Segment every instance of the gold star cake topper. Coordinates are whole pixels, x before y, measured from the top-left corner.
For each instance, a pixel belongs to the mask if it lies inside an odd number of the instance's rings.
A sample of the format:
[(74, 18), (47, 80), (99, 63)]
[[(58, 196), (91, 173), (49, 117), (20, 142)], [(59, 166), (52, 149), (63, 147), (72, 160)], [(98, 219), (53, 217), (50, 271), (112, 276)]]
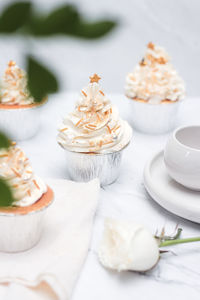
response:
[(147, 46), (148, 48), (154, 50), (155, 49), (155, 45), (151, 42), (149, 42)]
[(101, 78), (102, 77), (100, 77), (95, 73), (94, 75), (89, 77), (90, 79), (90, 83), (94, 83), (94, 82), (98, 83)]
[(9, 67), (15, 66), (16, 64), (14, 61), (10, 60), (8, 64)]

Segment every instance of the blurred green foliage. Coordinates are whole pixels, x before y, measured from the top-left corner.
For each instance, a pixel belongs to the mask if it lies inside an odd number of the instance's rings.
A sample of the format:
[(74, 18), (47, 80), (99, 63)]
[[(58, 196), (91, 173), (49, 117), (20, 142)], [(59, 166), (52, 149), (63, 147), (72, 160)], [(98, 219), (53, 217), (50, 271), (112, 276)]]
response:
[(50, 12), (49, 14), (37, 17), (33, 17), (29, 25), (29, 33), (38, 36), (49, 36), (62, 34), (63, 35), (69, 35), (81, 38), (92, 39), (99, 38), (110, 32), (116, 25), (116, 22), (109, 20), (102, 20), (93, 22), (89, 22), (84, 19), (79, 12), (75, 6), (71, 5), (65, 5)]
[(15, 200), (13, 196), (12, 191), (10, 187), (6, 181), (7, 180), (5, 180), (1, 178), (0, 179), (0, 207), (7, 207), (12, 206), (12, 205)]
[(15, 32), (27, 24), (31, 16), (31, 3), (29, 2), (13, 2), (15, 3), (11, 4), (4, 9), (0, 16), (0, 33), (6, 33), (6, 34)]
[[(0, 178), (0, 207), (7, 207), (12, 205), (15, 200), (12, 194), (12, 192), (7, 182), (2, 178)], [(9, 148), (11, 144), (11, 142), (9, 138), (4, 134), (1, 131), (0, 133), (0, 150)]]
[(0, 150), (3, 149), (8, 149), (10, 147), (11, 143), (10, 139), (9, 139), (4, 133), (0, 132)]
[(0, 16), (0, 33), (19, 33), (23, 34), (25, 33), (31, 36), (37, 36), (43, 37), (55, 35), (71, 35), (82, 38), (91, 39), (99, 38), (105, 35), (111, 31), (116, 25), (116, 21), (112, 20), (103, 19), (98, 21), (89, 22), (85, 19), (74, 5), (66, 4), (60, 7), (56, 8), (47, 14), (41, 14), (33, 9), (32, 3), (28, 1), (23, 1), (21, 2), (15, 2), (5, 7), (3, 11)]
[[(31, 94), (34, 95), (35, 102), (39, 102), (47, 96), (48, 94), (56, 92), (58, 89), (58, 83), (53, 73), (48, 70), (36, 61), (33, 57), (29, 56), (27, 58), (27, 63), (28, 83), (28, 87)], [(40, 80), (38, 80), (38, 75), (39, 77)]]
[(36, 36), (48, 36), (61, 34), (66, 35), (66, 34), (70, 34), (74, 31), (78, 23), (80, 18), (79, 14), (77, 10), (74, 6), (70, 5), (64, 5), (64, 6), (57, 8), (49, 13), (45, 15), (33, 16), (29, 25), (29, 33), (30, 33)]
[[(56, 8), (48, 13), (41, 14), (37, 10), (33, 8), (31, 1), (23, 1), (19, 2), (14, 2), (5, 7), (5, 8), (0, 15), (0, 34), (11, 34), (15, 33), (27, 36), (38, 37), (49, 37), (57, 35), (70, 36), (87, 39), (95, 39), (100, 38), (107, 34), (114, 29), (117, 24), (115, 20), (104, 19), (96, 21), (87, 21), (80, 13), (76, 6), (68, 4)], [(36, 102), (42, 101), (44, 96), (48, 95), (50, 93), (58, 91), (59, 85), (55, 75), (44, 66), (28, 55), (27, 56), (27, 64), (28, 84), (30, 91)]]

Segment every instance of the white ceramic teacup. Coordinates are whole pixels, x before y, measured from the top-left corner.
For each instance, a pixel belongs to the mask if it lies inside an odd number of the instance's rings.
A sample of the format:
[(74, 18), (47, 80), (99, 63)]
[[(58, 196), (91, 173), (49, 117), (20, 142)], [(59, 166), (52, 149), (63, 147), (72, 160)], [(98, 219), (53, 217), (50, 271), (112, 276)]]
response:
[(195, 190), (200, 191), (200, 125), (195, 125), (191, 126), (187, 126), (176, 129), (168, 141), (165, 148), (164, 155), (164, 159), (165, 163), (168, 173), (174, 180), (188, 188)]

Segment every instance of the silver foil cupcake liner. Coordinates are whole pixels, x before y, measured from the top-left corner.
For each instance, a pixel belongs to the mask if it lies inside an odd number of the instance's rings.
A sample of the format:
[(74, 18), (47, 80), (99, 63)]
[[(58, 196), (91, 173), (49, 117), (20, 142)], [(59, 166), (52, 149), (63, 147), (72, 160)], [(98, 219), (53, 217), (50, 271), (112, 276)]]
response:
[(141, 132), (151, 134), (163, 134), (173, 130), (177, 124), (178, 110), (180, 105), (182, 101), (181, 100), (174, 102), (170, 103), (166, 103), (154, 104), (140, 102), (135, 100), (129, 99), (131, 116), (130, 122), (135, 129)]
[(99, 178), (101, 186), (108, 185), (112, 183), (117, 179), (119, 175), (122, 156), (122, 152), (127, 147), (125, 147), (119, 151), (111, 153), (100, 154), (90, 153), (81, 153), (69, 151), (65, 149), (68, 169), (68, 173), (71, 179), (75, 181), (82, 181), (86, 182), (91, 180), (95, 178)]
[(37, 244), (40, 239), (43, 227), (44, 216), (48, 206), (47, 206), (39, 210), (35, 211), (25, 214), (16, 214), (6, 213), (0, 212), (0, 251), (9, 253), (20, 252), (27, 250), (31, 248)]
[(18, 141), (27, 139), (32, 137), (36, 134), (39, 129), (40, 125), (40, 117), (42, 108), (44, 104), (38, 104), (37, 106), (24, 108), (18, 108), (14, 109), (10, 108), (8, 109), (4, 109), (0, 108), (0, 130), (8, 134), (9, 137), (14, 140)]

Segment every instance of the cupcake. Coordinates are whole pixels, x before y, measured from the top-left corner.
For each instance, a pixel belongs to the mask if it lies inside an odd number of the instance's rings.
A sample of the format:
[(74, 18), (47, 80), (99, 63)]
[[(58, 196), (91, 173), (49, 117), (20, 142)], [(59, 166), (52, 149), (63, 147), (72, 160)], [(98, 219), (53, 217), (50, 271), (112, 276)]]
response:
[(126, 96), (132, 101), (130, 101), (132, 116), (132, 122), (134, 127), (140, 131), (147, 133), (164, 133), (173, 129), (176, 123), (178, 109), (181, 102), (185, 95), (185, 89), (183, 80), (179, 76), (170, 62), (170, 58), (164, 49), (151, 43), (149, 43), (144, 57), (131, 73), (128, 74), (126, 79), (125, 92)]
[(0, 179), (6, 181), (7, 185), (10, 187), (14, 201), (11, 203), (6, 203), (7, 199), (4, 199), (4, 206), (0, 205), (0, 251), (7, 252), (17, 252), (26, 250), (31, 248), (38, 242), (41, 235), (43, 219), (44, 214), (47, 208), (51, 203), (53, 199), (53, 191), (39, 178), (33, 172), (28, 159), (22, 150), (13, 143), (8, 149), (0, 149)]
[(117, 108), (113, 106), (100, 87), (99, 84), (100, 77), (95, 73), (90, 79), (89, 85), (81, 91), (80, 97), (75, 107), (75, 110), (64, 119), (59, 129), (59, 133), (57, 139), (58, 143), (66, 150), (67, 163), (68, 167), (68, 171), (71, 178), (76, 181), (88, 181), (94, 178), (99, 177), (101, 185), (109, 184), (115, 181), (118, 177), (122, 153), (122, 152), (130, 142), (132, 132), (131, 128), (126, 121), (123, 121), (119, 116)]
[(34, 136), (39, 128), (40, 118), (40, 110), (41, 104), (45, 102), (37, 103), (35, 101), (31, 96), (27, 88), (27, 76), (25, 72), (17, 66), (15, 62), (10, 61), (1, 81), (0, 96), (0, 130), (7, 132), (8, 135), (17, 140), (23, 140)]

